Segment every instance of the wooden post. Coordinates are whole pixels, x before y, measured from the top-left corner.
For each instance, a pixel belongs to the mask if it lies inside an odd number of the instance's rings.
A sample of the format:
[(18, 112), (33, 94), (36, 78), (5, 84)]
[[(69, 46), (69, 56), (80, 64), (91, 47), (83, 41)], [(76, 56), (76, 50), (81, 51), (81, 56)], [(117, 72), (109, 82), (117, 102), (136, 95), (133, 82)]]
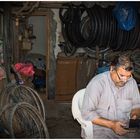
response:
[(48, 89), (49, 77), (50, 63), (50, 47), (52, 47), (51, 44), (51, 33), (50, 29), (51, 31), (50, 26), (50, 11), (48, 8), (47, 13), (48, 13), (46, 17), (46, 94), (48, 98)]

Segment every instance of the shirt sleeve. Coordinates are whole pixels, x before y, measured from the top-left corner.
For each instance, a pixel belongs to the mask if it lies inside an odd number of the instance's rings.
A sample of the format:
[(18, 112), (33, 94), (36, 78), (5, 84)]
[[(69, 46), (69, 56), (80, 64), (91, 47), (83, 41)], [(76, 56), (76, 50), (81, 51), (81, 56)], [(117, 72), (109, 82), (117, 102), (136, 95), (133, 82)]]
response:
[(134, 79), (133, 86), (133, 90), (132, 95), (133, 95), (132, 99), (132, 103), (133, 107), (132, 106), (133, 110), (135, 108), (140, 108), (140, 95), (138, 87), (136, 82)]
[(96, 118), (100, 117), (98, 113), (97, 114), (96, 109), (100, 99), (100, 96), (102, 88), (100, 84), (99, 80), (92, 79), (92, 80), (88, 85), (86, 89), (86, 91), (83, 101), (82, 112), (82, 116), (85, 120), (92, 121)]

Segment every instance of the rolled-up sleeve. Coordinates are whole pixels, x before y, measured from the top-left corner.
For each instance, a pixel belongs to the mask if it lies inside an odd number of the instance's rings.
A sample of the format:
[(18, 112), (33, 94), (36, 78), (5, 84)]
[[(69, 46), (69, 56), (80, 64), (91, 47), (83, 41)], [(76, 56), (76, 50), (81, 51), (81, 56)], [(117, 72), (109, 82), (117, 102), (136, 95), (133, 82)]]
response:
[(99, 81), (92, 79), (92, 80), (88, 85), (86, 89), (86, 93), (83, 100), (82, 111), (82, 115), (83, 119), (90, 121), (92, 121), (97, 118), (100, 117), (96, 110), (97, 108), (98, 102), (99, 104), (100, 96), (102, 88)]
[(133, 91), (132, 92), (133, 96), (132, 101), (133, 109), (136, 108), (140, 108), (140, 95), (136, 81), (134, 79), (133, 84)]

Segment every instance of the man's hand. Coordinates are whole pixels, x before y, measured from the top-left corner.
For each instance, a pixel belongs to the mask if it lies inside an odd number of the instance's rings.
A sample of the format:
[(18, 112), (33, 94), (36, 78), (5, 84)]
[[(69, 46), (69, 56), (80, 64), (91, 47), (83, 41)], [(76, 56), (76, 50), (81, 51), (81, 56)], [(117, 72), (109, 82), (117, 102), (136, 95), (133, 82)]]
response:
[(104, 126), (113, 130), (116, 134), (120, 135), (124, 135), (128, 132), (130, 132), (123, 127), (126, 127), (126, 124), (122, 122), (109, 120), (104, 118), (97, 118), (93, 120), (92, 123), (97, 125)]
[(134, 108), (136, 109), (132, 109), (130, 115), (131, 119), (135, 119), (140, 118), (140, 108)]
[(127, 125), (123, 123), (118, 121), (114, 121), (112, 127), (111, 127), (114, 132), (119, 135), (124, 135), (129, 132), (129, 131), (124, 128), (124, 127)]

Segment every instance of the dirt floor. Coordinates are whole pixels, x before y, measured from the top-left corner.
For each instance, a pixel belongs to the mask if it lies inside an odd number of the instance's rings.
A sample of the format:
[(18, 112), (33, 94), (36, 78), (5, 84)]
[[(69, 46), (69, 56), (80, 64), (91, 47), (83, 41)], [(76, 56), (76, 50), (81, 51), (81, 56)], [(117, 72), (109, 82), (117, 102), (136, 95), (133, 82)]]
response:
[(71, 111), (71, 103), (67, 103), (59, 102), (52, 100), (47, 100), (47, 98), (46, 94), (42, 93), (40, 93), (40, 95), (43, 100), (46, 112), (46, 122), (48, 129), (50, 137), (50, 138), (54, 139), (55, 138), (65, 138), (67, 139), (74, 138), (76, 139), (81, 138), (80, 135), (80, 126), (77, 121), (73, 119)]

